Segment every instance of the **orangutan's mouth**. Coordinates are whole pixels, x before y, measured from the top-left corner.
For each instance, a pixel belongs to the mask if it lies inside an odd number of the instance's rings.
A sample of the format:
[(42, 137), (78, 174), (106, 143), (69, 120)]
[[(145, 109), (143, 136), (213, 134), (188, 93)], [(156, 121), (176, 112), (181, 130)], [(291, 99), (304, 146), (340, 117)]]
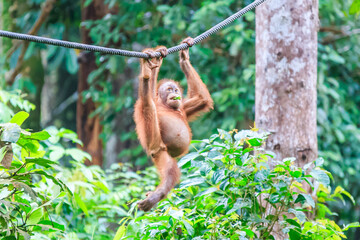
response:
[(176, 96), (169, 99), (173, 100), (181, 100), (181, 97), (180, 96)]

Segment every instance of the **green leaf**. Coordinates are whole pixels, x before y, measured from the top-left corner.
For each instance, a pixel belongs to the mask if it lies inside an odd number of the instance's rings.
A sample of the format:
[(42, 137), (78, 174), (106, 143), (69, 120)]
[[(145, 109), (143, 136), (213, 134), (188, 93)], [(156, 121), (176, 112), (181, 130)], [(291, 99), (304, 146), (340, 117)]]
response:
[[(329, 60), (337, 64), (343, 64), (345, 63), (345, 59), (335, 51), (331, 51), (329, 55), (328, 56)], [(330, 91), (333, 89), (328, 89), (328, 91)]]
[(286, 219), (286, 223), (287, 222), (292, 225), (298, 228), (301, 228), (301, 226), (296, 220), (290, 219)]
[(290, 166), (292, 162), (295, 162), (296, 160), (296, 158), (294, 157), (288, 157), (290, 158), (285, 158), (282, 160), (283, 162), (286, 166)]
[(125, 226), (127, 225), (125, 225), (128, 221), (129, 219), (125, 217), (126, 218), (122, 218), (119, 222), (119, 224), (121, 224), (116, 233), (113, 239), (114, 240), (119, 240), (125, 235), (126, 231), (126, 227)]
[(57, 161), (64, 156), (65, 152), (65, 149), (62, 147), (55, 146), (51, 146), (50, 149), (51, 151), (49, 156), (53, 161)]
[(302, 223), (304, 223), (306, 221), (306, 217), (304, 213), (302, 211), (298, 211), (294, 209), (290, 208), (288, 211), (289, 213), (293, 213), (298, 220)]
[(44, 140), (46, 140), (51, 137), (49, 133), (47, 131), (43, 130), (43, 131), (32, 133), (31, 132), (31, 136), (25, 136), (25, 138), (29, 138), (41, 141)]
[[(351, 200), (354, 205), (355, 205), (355, 201), (353, 197), (350, 193), (340, 186), (337, 186), (335, 190), (333, 195), (336, 196), (338, 194), (342, 194), (346, 196)], [(344, 204), (346, 203), (343, 200)]]
[(247, 236), (250, 236), (248, 237), (252, 238), (256, 235), (255, 234), (252, 230), (248, 229), (242, 229), (242, 231), (246, 232)]
[(67, 50), (66, 59), (66, 67), (67, 71), (71, 74), (75, 74), (78, 70), (78, 66), (77, 57), (75, 51), (73, 49), (69, 49)]
[(310, 175), (314, 178), (319, 182), (325, 185), (326, 186), (328, 186), (330, 183), (330, 179), (328, 175), (327, 175), (325, 171), (321, 170), (319, 170), (313, 169), (310, 173)]
[(42, 217), (43, 215), (43, 209), (41, 208), (38, 209), (30, 213), (28, 217), (27, 224), (33, 225), (38, 223)]
[(250, 145), (255, 147), (263, 145), (262, 144), (262, 139), (258, 138), (251, 138), (253, 139), (248, 139), (247, 141)]
[(216, 171), (215, 171), (212, 176), (211, 181), (213, 184), (217, 184), (226, 177), (225, 174), (225, 169), (220, 169)]
[(301, 195), (305, 198), (306, 202), (313, 208), (315, 208), (315, 203), (311, 195), (309, 194), (299, 194)]
[(114, 240), (119, 240), (123, 237), (125, 236), (126, 230), (125, 226), (123, 225), (119, 227), (113, 239)]
[(94, 0), (86, 0), (84, 4), (84, 8), (85, 7), (89, 6), (92, 2)]
[(172, 8), (168, 5), (159, 5), (158, 7), (157, 5), (157, 9), (156, 7), (157, 11), (163, 12), (166, 12)]
[(182, 189), (190, 186), (199, 185), (205, 182), (205, 180), (203, 178), (199, 177), (197, 178), (191, 178), (184, 181), (180, 183), (180, 189)]
[(79, 162), (84, 162), (86, 158), (87, 159), (91, 160), (92, 159), (90, 154), (87, 153), (79, 149), (75, 148), (70, 148), (72, 149), (67, 149), (65, 152), (70, 155), (73, 159)]
[(20, 126), (21, 126), (24, 121), (29, 117), (29, 113), (23, 111), (19, 111), (21, 112), (16, 113), (12, 118), (10, 121), (10, 123), (14, 123)]
[(37, 164), (46, 168), (50, 168), (52, 164), (57, 164), (57, 162), (54, 162), (50, 160), (42, 158), (26, 158), (25, 161), (25, 163), (33, 163)]
[(59, 186), (62, 190), (66, 190), (67, 191), (72, 195), (73, 195), (69, 188), (59, 179), (56, 178), (50, 174), (49, 174), (43, 170), (39, 169), (34, 169), (36, 170), (32, 170), (31, 173), (33, 173), (37, 174), (42, 175), (47, 178), (51, 179), (54, 183), (55, 184)]
[(110, 190), (107, 185), (106, 186), (103, 182), (99, 181), (96, 181), (91, 183), (96, 186), (106, 193), (109, 193), (110, 191)]
[(3, 160), (5, 155), (7, 151), (7, 146), (2, 146), (4, 147), (0, 148), (0, 159)]
[(189, 235), (192, 236), (194, 235), (194, 228), (187, 222), (189, 221), (183, 220), (182, 221)]
[(41, 221), (37, 224), (35, 225), (41, 227), (43, 229), (51, 229), (64, 231), (65, 229), (64, 225), (62, 225), (58, 223), (47, 220), (43, 220)]
[(296, 203), (302, 203), (302, 205), (305, 201), (306, 203), (306, 201), (305, 197), (301, 194), (299, 194), (296, 199), (295, 202)]
[[(31, 236), (30, 238), (30, 234), (20, 229), (17, 229), (17, 230), (24, 238), (24, 240), (30, 240)], [(20, 237), (19, 239), (21, 239)]]
[(213, 188), (209, 188), (199, 193), (194, 197), (196, 198), (204, 195), (208, 195), (216, 191), (217, 191), (219, 190), (215, 187), (211, 187)]
[(274, 193), (270, 195), (269, 200), (270, 203), (275, 203), (279, 202), (280, 198), (279, 194), (278, 193)]
[(8, 236), (3, 238), (1, 239), (3, 240), (18, 240), (13, 236)]
[(200, 170), (200, 174), (203, 176), (207, 176), (205, 175), (209, 174), (212, 169), (212, 168), (207, 162), (203, 162), (201, 166), (199, 172)]
[(89, 216), (88, 210), (85, 204), (82, 200), (79, 194), (75, 193), (74, 194), (75, 200), (84, 213), (88, 216)]
[(227, 215), (238, 210), (242, 208), (250, 208), (252, 206), (252, 202), (248, 199), (238, 198), (233, 206), (226, 214)]
[(300, 231), (301, 233), (301, 229), (295, 228), (297, 229), (290, 229), (289, 234), (290, 240), (300, 240), (302, 239), (301, 235)]
[(197, 152), (194, 152), (190, 153), (181, 158), (179, 162), (178, 163), (178, 167), (180, 168), (188, 162), (194, 159), (199, 156), (199, 153)]
[(238, 185), (243, 187), (244, 186), (248, 183), (248, 179), (246, 178), (245, 178), (241, 179), (241, 180), (236, 182), (237, 185), (238, 183)]
[(266, 181), (269, 174), (269, 170), (261, 170), (257, 172), (256, 171), (254, 178), (255, 176), (255, 182), (261, 182)]
[(223, 158), (223, 156), (220, 152), (215, 150), (212, 150), (208, 152), (207, 157), (210, 159), (214, 161), (214, 160), (218, 160)]
[(315, 162), (315, 166), (318, 167), (319, 167), (323, 166), (324, 162), (324, 159), (320, 157), (321, 158), (317, 158)]
[(28, 185), (22, 182), (14, 181), (12, 182), (15, 187), (19, 189), (23, 189), (28, 195), (29, 193), (29, 195), (33, 201), (34, 201), (38, 200), (36, 198), (37, 196), (35, 191)]
[(290, 171), (290, 175), (295, 178), (301, 177), (302, 173), (301, 171)]
[[(39, 141), (30, 139), (28, 138), (22, 137), (18, 140), (17, 144), (22, 146), (23, 148), (23, 150), (30, 152), (32, 157), (41, 157), (43, 156), (38, 156), (37, 153), (41, 154), (40, 153), (43, 151), (38, 152), (38, 150), (40, 146)], [(24, 156), (28, 156), (27, 154)]]
[(360, 0), (353, 0), (353, 1), (349, 9), (349, 13), (352, 15), (359, 14), (360, 12)]
[(21, 128), (15, 123), (7, 123), (5, 124), (0, 124), (0, 128), (2, 128), (1, 141), (6, 142), (16, 143), (19, 140), (21, 132)]
[(228, 132), (221, 129), (218, 129), (218, 134), (219, 132), (220, 139), (224, 139), (226, 142), (230, 143), (232, 142), (232, 138), (231, 136)]
[(224, 180), (220, 183), (219, 188), (224, 191), (226, 190), (227, 186), (229, 186), (230, 182), (229, 183), (229, 179), (226, 179)]
[(184, 214), (183, 210), (178, 210), (171, 208), (170, 209), (168, 213), (171, 217), (177, 220), (183, 219), (182, 218)]
[(235, 161), (238, 166), (242, 166), (243, 164), (242, 159), (239, 157), (235, 157)]
[(343, 227), (342, 231), (346, 231), (351, 228), (359, 228), (360, 226), (359, 222), (354, 222), (349, 224), (348, 224)]

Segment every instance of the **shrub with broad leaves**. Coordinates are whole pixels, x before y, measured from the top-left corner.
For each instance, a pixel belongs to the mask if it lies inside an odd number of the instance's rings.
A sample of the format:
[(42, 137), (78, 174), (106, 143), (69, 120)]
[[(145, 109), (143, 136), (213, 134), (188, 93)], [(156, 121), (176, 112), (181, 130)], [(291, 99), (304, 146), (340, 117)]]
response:
[[(322, 168), (323, 160), (319, 159), (300, 168), (295, 165), (295, 158), (288, 158), (276, 163), (274, 167), (270, 169), (268, 161), (272, 161), (272, 153), (267, 152), (261, 147), (268, 135), (249, 130), (227, 132), (219, 129), (218, 133), (205, 140), (192, 142), (199, 145), (198, 150), (183, 157), (178, 163), (184, 173), (183, 178), (178, 188), (164, 200), (160, 203), (158, 208), (149, 213), (135, 212), (123, 221), (114, 239), (266, 239), (274, 239), (274, 232), (280, 231), (291, 239), (340, 239), (345, 238), (344, 232), (351, 227), (359, 227), (358, 222), (340, 228), (335, 222), (325, 217), (325, 213), (332, 213), (325, 205), (325, 201), (338, 197), (342, 199), (344, 194), (352, 199), (350, 194), (340, 187), (335, 188), (335, 192), (331, 194), (330, 180), (331, 174)], [(309, 194), (306, 188), (318, 194), (313, 195)], [(274, 230), (276, 225), (280, 226), (280, 230)], [(313, 220), (307, 217), (317, 215)]]
[(0, 168), (0, 235), (1, 239), (29, 239), (33, 232), (40, 231), (47, 233), (64, 231), (64, 225), (51, 218), (49, 211), (52, 207), (53, 203), (57, 204), (62, 201), (67, 194), (72, 194), (62, 180), (56, 177), (56, 173), (52, 167), (58, 163), (44, 157), (45, 152), (40, 142), (46, 140), (50, 137), (49, 133), (45, 131), (35, 132), (30, 132), (20, 127), (29, 115), (27, 112), (20, 112), (13, 116), (9, 123), (0, 124), (0, 160), (2, 160)]

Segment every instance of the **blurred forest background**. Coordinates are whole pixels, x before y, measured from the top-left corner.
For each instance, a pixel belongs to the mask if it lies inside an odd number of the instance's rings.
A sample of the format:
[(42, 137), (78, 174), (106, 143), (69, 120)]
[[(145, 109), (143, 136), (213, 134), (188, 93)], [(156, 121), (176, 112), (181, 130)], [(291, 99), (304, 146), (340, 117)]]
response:
[[(77, 132), (84, 145), (84, 150), (93, 156), (93, 163), (110, 170), (112, 164), (120, 162), (132, 169), (141, 170), (151, 164), (138, 142), (134, 129), (133, 108), (137, 95), (139, 59), (80, 52), (70, 49), (33, 43), (24, 43), (2, 38), (0, 53), (0, 97), (3, 105), (12, 105), (13, 109), (2, 107), (1, 122), (8, 122), (16, 109), (31, 110), (29, 118), (22, 127), (38, 131), (45, 129), (61, 137), (73, 134), (70, 130)], [(76, 0), (0, 0), (2, 7), (0, 29), (72, 41), (137, 51), (159, 45), (174, 46), (187, 36), (196, 36), (251, 2), (250, 0), (238, 1), (232, 0), (200, 1), (196, 0), (166, 1)], [(320, 25), (318, 47), (318, 129), (319, 155), (325, 159), (324, 168), (333, 174), (336, 183), (349, 191), (356, 202), (360, 201), (360, 21), (354, 5), (359, 6), (360, 2), (356, 0), (319, 0)], [(211, 92), (216, 108), (192, 124), (194, 139), (207, 138), (219, 128), (227, 130), (248, 128), (254, 125), (255, 87), (255, 12), (250, 12), (235, 23), (190, 50), (192, 63)], [(333, 218), (339, 224), (360, 221), (360, 207), (345, 199), (345, 205), (341, 202), (330, 203), (329, 208), (339, 214)], [(179, 80), (185, 87), (186, 80), (179, 66), (177, 54), (171, 54), (165, 59), (159, 76)], [(53, 145), (50, 152), (58, 159), (63, 159), (66, 154), (64, 148)], [(106, 204), (106, 200), (116, 202), (116, 198), (108, 194), (99, 195), (99, 202)], [(64, 142), (65, 146), (75, 148), (76, 137), (70, 137), (73, 141)], [(68, 170), (84, 172), (85, 166)], [(94, 202), (81, 210), (90, 211)], [(355, 237), (355, 229), (348, 235)], [(149, 174), (157, 177), (153, 169)], [(100, 170), (94, 165), (95, 172)]]

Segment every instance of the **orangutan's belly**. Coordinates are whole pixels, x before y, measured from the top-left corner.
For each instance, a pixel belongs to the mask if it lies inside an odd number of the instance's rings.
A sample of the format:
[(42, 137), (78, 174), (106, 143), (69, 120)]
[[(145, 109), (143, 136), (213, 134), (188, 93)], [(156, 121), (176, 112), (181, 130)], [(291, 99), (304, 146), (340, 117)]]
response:
[(175, 116), (162, 116), (159, 120), (162, 139), (164, 143), (167, 147), (168, 153), (173, 157), (177, 157), (182, 155), (186, 153), (190, 144), (191, 138), (191, 134), (187, 125), (182, 119)]

